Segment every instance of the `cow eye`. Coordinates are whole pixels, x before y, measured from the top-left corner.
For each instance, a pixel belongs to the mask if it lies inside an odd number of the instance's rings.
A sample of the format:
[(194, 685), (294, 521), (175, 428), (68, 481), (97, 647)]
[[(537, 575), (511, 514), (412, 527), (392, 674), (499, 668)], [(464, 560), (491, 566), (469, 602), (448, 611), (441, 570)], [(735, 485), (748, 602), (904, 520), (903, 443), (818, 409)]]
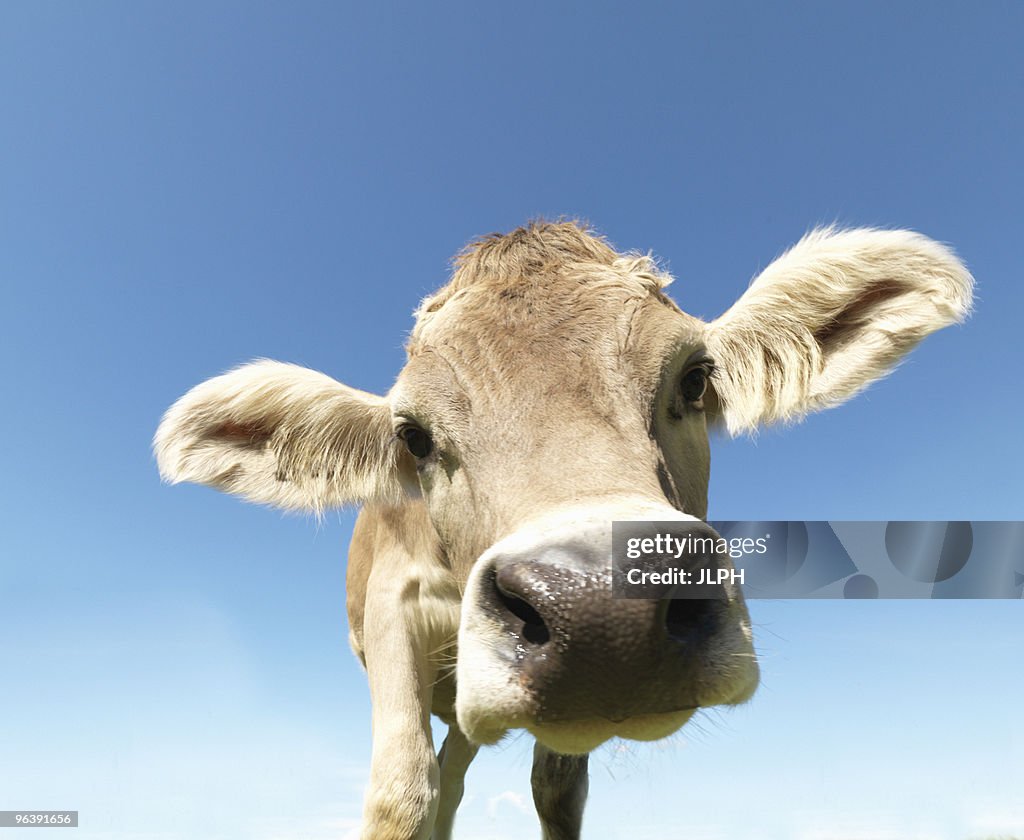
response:
[(416, 426), (404, 426), (398, 432), (398, 436), (401, 438), (408, 450), (415, 458), (420, 459), (426, 458), (433, 450), (433, 442), (431, 436), (424, 430)]
[(692, 369), (685, 373), (680, 382), (680, 388), (682, 397), (687, 403), (696, 404), (701, 401), (705, 393), (707, 386), (709, 372), (707, 368), (700, 366)]

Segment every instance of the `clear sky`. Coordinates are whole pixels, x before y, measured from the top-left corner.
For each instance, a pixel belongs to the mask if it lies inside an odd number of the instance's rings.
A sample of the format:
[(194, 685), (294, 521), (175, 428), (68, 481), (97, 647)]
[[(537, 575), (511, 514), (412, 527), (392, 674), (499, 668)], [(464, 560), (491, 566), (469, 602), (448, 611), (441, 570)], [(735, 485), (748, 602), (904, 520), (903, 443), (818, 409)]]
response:
[[(713, 318), (740, 294), (753, 274), (815, 223), (912, 227), (956, 246), (979, 280), (975, 317), (926, 341), (894, 375), (851, 403), (791, 429), (713, 443), (712, 516), (722, 519), (1024, 519), (1021, 371), (1024, 7), (1021, 3), (507, 3), (8, 2), (0, 4), (0, 342), (3, 376), (0, 566), (0, 808), (79, 808), (79, 840), (341, 840), (356, 830), (369, 755), (369, 706), (363, 674), (346, 647), (343, 565), (353, 513), (332, 514), (323, 524), (247, 505), (204, 488), (161, 486), (148, 445), (163, 410), (194, 383), (257, 356), (314, 366), (362, 389), (385, 392), (399, 369), (413, 306), (446, 278), (447, 260), (469, 238), (541, 215), (586, 217), (622, 249), (650, 250), (678, 277), (671, 294), (691, 313)], [(746, 708), (710, 714), (663, 745), (609, 745), (595, 756), (586, 834), (589, 839), (948, 840), (1024, 834), (1022, 602), (755, 602), (752, 607), (765, 684)], [(460, 837), (505, 840), (537, 834), (529, 803), (529, 743), (521, 737), (485, 754), (470, 771)]]

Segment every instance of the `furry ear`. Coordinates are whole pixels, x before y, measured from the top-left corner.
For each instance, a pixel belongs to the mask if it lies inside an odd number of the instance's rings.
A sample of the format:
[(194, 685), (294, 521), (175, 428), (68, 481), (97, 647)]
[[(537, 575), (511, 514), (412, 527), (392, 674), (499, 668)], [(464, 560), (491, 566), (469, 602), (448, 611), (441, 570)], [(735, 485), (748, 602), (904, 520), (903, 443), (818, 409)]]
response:
[(732, 434), (753, 430), (761, 424), (798, 419), (807, 413), (839, 404), (885, 374), (926, 335), (966, 317), (971, 307), (973, 277), (948, 248), (915, 232), (856, 229), (843, 231), (827, 228), (813, 231), (766, 268), (728, 311), (707, 327), (707, 346), (720, 369), (714, 383), (721, 416)]
[(394, 443), (390, 410), (384, 398), (352, 389), (322, 374), (294, 365), (261, 360), (209, 380), (192, 389), (166, 412), (154, 439), (154, 449), (162, 478), (173, 483), (188, 481), (212, 486), (254, 501), (288, 509), (316, 511), (371, 500), (399, 500), (403, 494), (401, 451)]

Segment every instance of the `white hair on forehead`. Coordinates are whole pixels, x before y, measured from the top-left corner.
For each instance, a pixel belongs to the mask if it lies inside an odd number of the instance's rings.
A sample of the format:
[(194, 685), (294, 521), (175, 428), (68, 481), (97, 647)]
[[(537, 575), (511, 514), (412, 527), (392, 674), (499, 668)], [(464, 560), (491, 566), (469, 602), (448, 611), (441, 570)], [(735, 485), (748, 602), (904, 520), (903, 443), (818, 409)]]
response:
[(550, 222), (536, 221), (507, 234), (493, 234), (474, 241), (455, 257), (455, 269), (449, 283), (424, 299), (414, 313), (416, 323), (409, 338), (412, 346), (420, 339), (435, 315), (447, 304), (458, 299), (471, 290), (494, 293), (496, 307), (502, 291), (514, 291), (517, 287), (541, 284), (555, 276), (574, 279), (584, 292), (612, 285), (622, 287), (639, 296), (662, 290), (672, 282), (671, 276), (662, 270), (650, 254), (618, 253), (605, 239), (583, 223), (575, 221)]

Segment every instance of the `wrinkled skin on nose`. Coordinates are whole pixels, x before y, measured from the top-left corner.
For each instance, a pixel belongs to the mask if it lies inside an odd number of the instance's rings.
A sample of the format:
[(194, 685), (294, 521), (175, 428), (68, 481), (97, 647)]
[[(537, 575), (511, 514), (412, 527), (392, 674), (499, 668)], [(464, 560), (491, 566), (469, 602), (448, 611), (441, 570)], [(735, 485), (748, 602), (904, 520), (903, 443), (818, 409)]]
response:
[(613, 597), (611, 568), (581, 568), (554, 561), (498, 561), (494, 576), (494, 613), (517, 639), (513, 653), (522, 678), (536, 697), (538, 723), (598, 717), (617, 722), (640, 715), (697, 708), (696, 683), (701, 664), (699, 652), (729, 614), (725, 599), (629, 599)]

